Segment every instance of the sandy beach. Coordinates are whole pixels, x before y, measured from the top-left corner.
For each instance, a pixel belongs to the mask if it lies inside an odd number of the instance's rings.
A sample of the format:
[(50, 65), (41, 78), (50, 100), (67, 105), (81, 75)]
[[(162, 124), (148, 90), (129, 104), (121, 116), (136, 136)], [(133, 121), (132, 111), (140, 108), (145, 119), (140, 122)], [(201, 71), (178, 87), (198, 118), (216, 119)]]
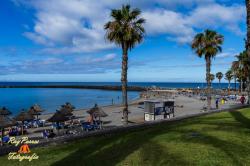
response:
[[(198, 96), (194, 96), (192, 97), (184, 95), (175, 95), (171, 98), (175, 100), (175, 117), (183, 116), (187, 115), (196, 114), (204, 111), (203, 107), (206, 105), (206, 101), (202, 101)], [(112, 105), (110, 106), (105, 106), (101, 107), (107, 114), (109, 116), (102, 118), (104, 128), (107, 128), (124, 125), (121, 119), (122, 115), (122, 106), (120, 105)], [(136, 100), (129, 104), (129, 120), (130, 124), (137, 123), (144, 123), (144, 105), (140, 104), (146, 99), (142, 98)], [(30, 138), (31, 137), (41, 137), (42, 133), (41, 135), (42, 130), (47, 129), (52, 127), (48, 125), (45, 127), (33, 128), (27, 129)], [(87, 120), (87, 119), (89, 115), (86, 111), (89, 109), (78, 109), (80, 110), (73, 111), (74, 116), (82, 122)], [(231, 107), (230, 106), (239, 104), (239, 102), (231, 100), (228, 100), (224, 105), (220, 105), (219, 109), (223, 109)], [(40, 119), (45, 120), (49, 119), (53, 114), (54, 113), (50, 113), (48, 114), (44, 114), (39, 117)], [(215, 102), (216, 101), (212, 100), (212, 108), (215, 108)], [(50, 123), (47, 122), (47, 124), (50, 124)]]

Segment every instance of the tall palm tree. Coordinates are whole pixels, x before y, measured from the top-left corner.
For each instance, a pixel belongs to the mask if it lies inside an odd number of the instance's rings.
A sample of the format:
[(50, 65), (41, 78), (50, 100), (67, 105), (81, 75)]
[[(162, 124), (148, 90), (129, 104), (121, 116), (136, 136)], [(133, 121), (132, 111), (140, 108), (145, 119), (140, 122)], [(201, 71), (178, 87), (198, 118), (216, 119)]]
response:
[(223, 44), (224, 38), (223, 36), (219, 34), (215, 31), (211, 30), (206, 30), (202, 33), (200, 33), (195, 36), (192, 42), (192, 48), (200, 58), (204, 56), (204, 57), (206, 61), (206, 71), (207, 91), (207, 107), (209, 111), (211, 108), (211, 80), (209, 79), (210, 75), (211, 67), (211, 58), (214, 58), (218, 53), (222, 51), (222, 49), (221, 45)]
[(221, 89), (221, 80), (223, 77), (223, 73), (222, 72), (218, 72), (216, 73), (216, 77), (219, 81), (219, 85)]
[(121, 9), (113, 9), (111, 12), (111, 16), (112, 20), (108, 22), (104, 25), (104, 29), (106, 30), (106, 37), (109, 41), (114, 43), (122, 48), (122, 70), (121, 77), (122, 87), (123, 111), (124, 124), (128, 124), (128, 109), (127, 88), (127, 81), (128, 59), (128, 51), (135, 47), (137, 43), (138, 44), (142, 42), (145, 32), (143, 25), (146, 21), (144, 19), (140, 17), (141, 13), (141, 12), (138, 8), (132, 9), (131, 10), (130, 5), (123, 5)]
[(237, 61), (233, 61), (232, 64), (231, 68), (234, 79), (234, 84), (235, 94), (237, 90), (237, 74), (239, 70), (239, 62)]
[(230, 92), (230, 87), (231, 81), (233, 78), (233, 74), (231, 70), (228, 70), (225, 74), (225, 79), (228, 80), (228, 88)]
[[(241, 84), (242, 85), (248, 80), (248, 76), (250, 72), (249, 73), (250, 68), (250, 64), (248, 60), (247, 53), (248, 52), (244, 51), (242, 52), (238, 55), (236, 55), (237, 61), (235, 62), (233, 62), (233, 66), (234, 64), (238, 66), (234, 66), (237, 67), (238, 75), (240, 76)], [(241, 86), (241, 90), (242, 88), (244, 86)]]
[(243, 88), (244, 80), (246, 80), (244, 74), (242, 70), (238, 69), (236, 74), (239, 82), (240, 82), (240, 92), (243, 92)]
[[(247, 59), (248, 63), (249, 65), (250, 63), (250, 0), (245, 0), (246, 6), (246, 11), (247, 15), (246, 19), (247, 29), (247, 35), (246, 44), (245, 44), (248, 60)], [(248, 86), (248, 104), (250, 104), (249, 102), (250, 98), (250, 71), (248, 74), (247, 80), (248, 84), (247, 82)]]

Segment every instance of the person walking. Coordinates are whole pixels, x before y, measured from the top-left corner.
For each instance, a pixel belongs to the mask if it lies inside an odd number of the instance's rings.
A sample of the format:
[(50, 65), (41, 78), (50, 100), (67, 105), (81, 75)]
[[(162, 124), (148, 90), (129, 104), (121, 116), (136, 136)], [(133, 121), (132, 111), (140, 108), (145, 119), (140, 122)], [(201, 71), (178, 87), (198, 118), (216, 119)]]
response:
[(241, 104), (245, 104), (245, 101), (246, 99), (244, 95), (242, 95), (240, 99)]
[(216, 106), (217, 111), (219, 108), (219, 98), (217, 98), (215, 102)]

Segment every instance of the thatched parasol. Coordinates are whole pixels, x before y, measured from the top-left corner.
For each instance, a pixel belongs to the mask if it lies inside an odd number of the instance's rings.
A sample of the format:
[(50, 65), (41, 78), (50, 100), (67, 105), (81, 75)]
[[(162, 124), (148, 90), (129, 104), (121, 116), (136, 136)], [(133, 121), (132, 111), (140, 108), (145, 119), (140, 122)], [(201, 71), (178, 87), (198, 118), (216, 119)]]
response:
[(0, 116), (0, 128), (3, 128), (11, 126), (16, 122), (14, 120), (8, 117), (4, 116)]
[(72, 110), (73, 112), (75, 108), (76, 107), (71, 104), (72, 103), (67, 102), (63, 105), (61, 105), (61, 108), (66, 109), (67, 109), (72, 112)]
[(44, 111), (39, 105), (35, 104), (36, 105), (31, 106), (29, 110), (28, 109), (28, 113), (30, 113), (32, 115), (36, 115), (38, 120), (38, 116), (41, 115), (42, 112)]
[[(64, 122), (70, 120), (69, 116), (66, 116), (65, 114), (60, 111), (56, 111), (56, 113), (46, 121), (52, 122), (56, 122), (57, 126), (58, 126), (60, 122)], [(57, 128), (58, 134), (59, 132), (59, 128)]]
[(30, 114), (23, 109), (22, 109), (20, 113), (14, 118), (16, 121), (21, 121), (21, 122), (33, 120), (34, 118), (34, 116)]
[(58, 122), (56, 123), (63, 122), (69, 120), (69, 117), (65, 115), (65, 114), (60, 111), (57, 111), (52, 117), (47, 120), (47, 121), (52, 122)]
[(23, 108), (20, 113), (14, 118), (16, 121), (21, 121), (22, 123), (22, 136), (23, 134), (23, 129), (24, 123), (25, 121), (29, 121), (34, 119), (34, 116), (29, 113), (25, 111), (24, 110)]
[[(0, 118), (0, 128), (2, 133), (1, 138), (5, 137), (4, 136), (4, 128), (12, 126), (15, 124), (15, 121), (11, 119), (8, 117), (1, 115)], [(1, 146), (3, 142), (1, 140)]]
[(91, 115), (98, 117), (104, 117), (108, 116), (103, 110), (102, 108), (98, 107), (98, 106), (96, 103), (95, 106), (86, 112), (89, 113)]
[(73, 115), (72, 112), (73, 111), (69, 111), (71, 110), (64, 108), (62, 108), (59, 110), (56, 111), (59, 112), (63, 114), (64, 116), (68, 116), (69, 117)]
[(0, 115), (7, 116), (11, 114), (12, 114), (6, 107), (2, 107), (0, 110)]
[(103, 110), (102, 108), (98, 107), (98, 106), (96, 103), (95, 106), (86, 112), (90, 114), (91, 117), (92, 115), (92, 119), (94, 115), (94, 117), (98, 117), (100, 122), (101, 122), (100, 124), (100, 128), (102, 128), (101, 116), (102, 117), (104, 117), (108, 116)]

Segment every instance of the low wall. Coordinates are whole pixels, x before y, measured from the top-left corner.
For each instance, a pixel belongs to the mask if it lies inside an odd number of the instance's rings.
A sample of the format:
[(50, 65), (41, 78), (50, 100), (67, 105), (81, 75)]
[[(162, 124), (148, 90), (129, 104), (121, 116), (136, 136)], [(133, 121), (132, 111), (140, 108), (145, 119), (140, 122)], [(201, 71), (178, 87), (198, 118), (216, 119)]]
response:
[[(28, 145), (33, 148), (36, 147), (40, 147), (65, 143), (82, 139), (90, 137), (102, 136), (109, 135), (113, 135), (119, 133), (137, 130), (148, 128), (152, 127), (159, 124), (172, 124), (172, 123), (186, 119), (189, 119), (194, 117), (198, 117), (202, 116), (221, 112), (232, 111), (238, 109), (246, 108), (250, 106), (249, 105), (245, 105), (243, 106), (235, 106), (228, 109), (212, 111), (203, 112), (196, 114), (181, 116), (163, 120), (147, 122), (139, 124), (134, 124), (126, 126), (121, 126), (112, 128), (88, 132), (84, 132), (80, 134), (74, 135), (68, 135), (60, 136), (55, 138), (47, 139), (41, 139), (39, 143), (40, 144), (32, 145)], [(3, 155), (7, 154), (10, 152), (14, 152), (19, 150), (19, 147), (11, 146), (8, 146), (4, 147), (0, 147), (0, 156)]]

